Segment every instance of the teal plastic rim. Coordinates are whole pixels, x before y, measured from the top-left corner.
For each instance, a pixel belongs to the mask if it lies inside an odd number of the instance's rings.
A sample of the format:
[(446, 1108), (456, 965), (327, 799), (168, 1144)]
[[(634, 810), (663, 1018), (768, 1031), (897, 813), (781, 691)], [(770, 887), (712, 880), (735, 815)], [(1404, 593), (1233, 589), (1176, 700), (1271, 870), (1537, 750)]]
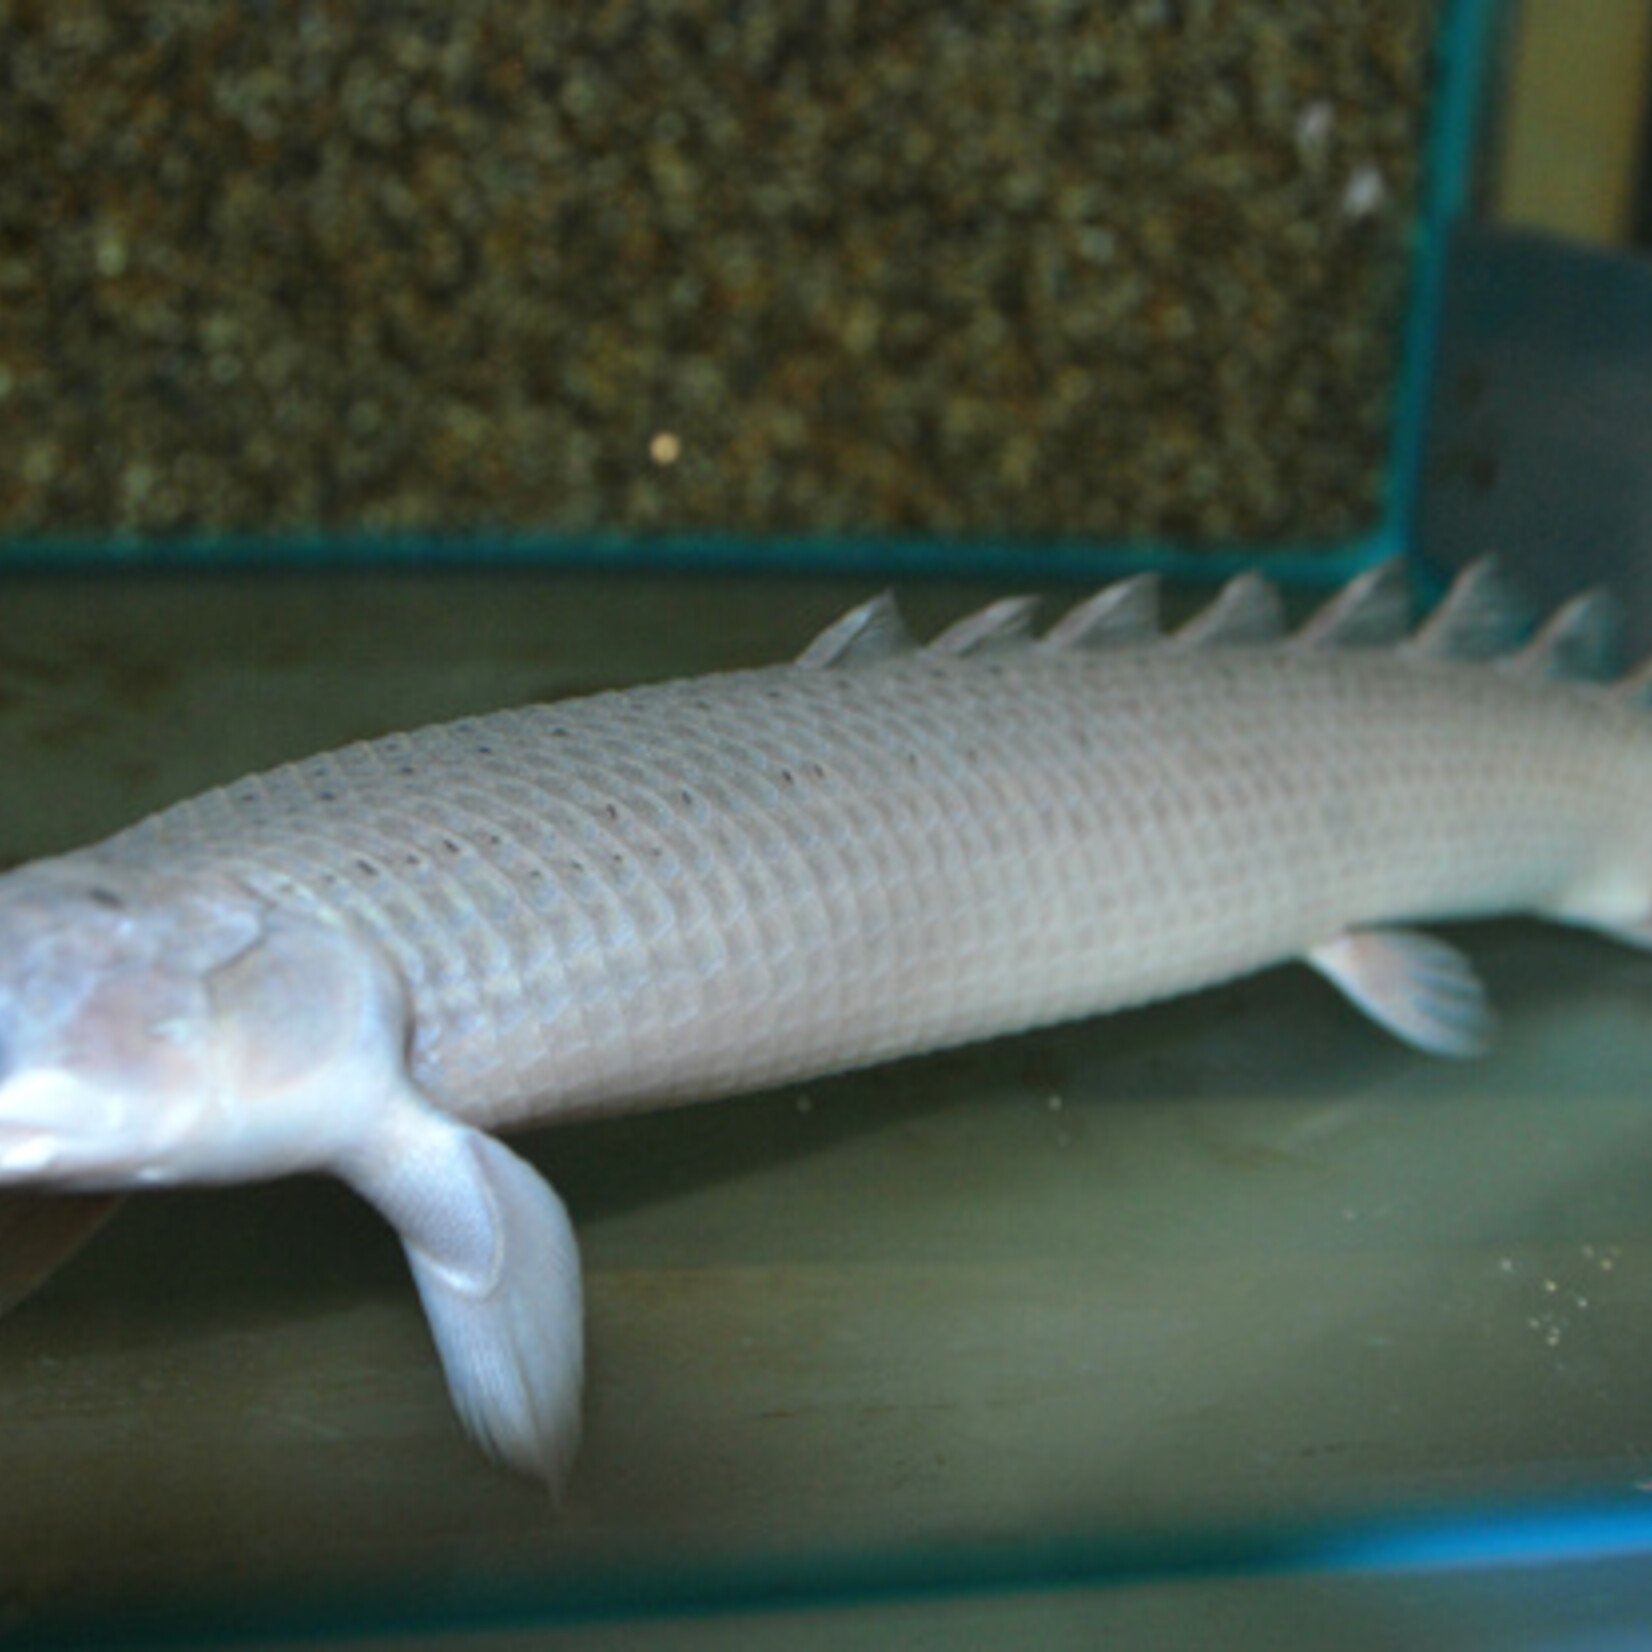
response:
[(1395, 386), (1383, 506), (1376, 526), (1343, 542), (1199, 546), (1169, 541), (1070, 541), (902, 536), (747, 536), (730, 533), (572, 534), (529, 529), (401, 533), (210, 533), (157, 537), (114, 534), (17, 536), (0, 540), (0, 570), (23, 572), (165, 569), (214, 570), (515, 569), (644, 573), (763, 573), (895, 579), (1090, 581), (1152, 571), (1173, 579), (1212, 580), (1257, 567), (1287, 586), (1337, 586), (1373, 563), (1397, 556), (1414, 561), (1414, 522), (1422, 472), (1424, 433), (1451, 228), (1467, 207), (1473, 170), (1484, 64), (1501, 0), (1444, 0), (1436, 45), (1434, 85), (1421, 190), (1413, 231), (1412, 272)]
[(44, 1652), (113, 1645), (136, 1649), (309, 1643), (737, 1619), (772, 1613), (817, 1613), (923, 1601), (949, 1602), (1239, 1579), (1380, 1579), (1496, 1573), (1529, 1579), (1532, 1573), (1627, 1562), (1643, 1568), (1652, 1553), (1652, 1513), (1641, 1498), (1577, 1496), (1494, 1505), (1469, 1504), (1379, 1516), (1348, 1514), (1313, 1523), (1197, 1528), (1171, 1534), (1087, 1535), (876, 1552), (842, 1552), (705, 1564), (584, 1570), (577, 1575), (494, 1577), (478, 1585), (351, 1587), (305, 1594), (302, 1590), (48, 1613), (1, 1626), (10, 1643)]

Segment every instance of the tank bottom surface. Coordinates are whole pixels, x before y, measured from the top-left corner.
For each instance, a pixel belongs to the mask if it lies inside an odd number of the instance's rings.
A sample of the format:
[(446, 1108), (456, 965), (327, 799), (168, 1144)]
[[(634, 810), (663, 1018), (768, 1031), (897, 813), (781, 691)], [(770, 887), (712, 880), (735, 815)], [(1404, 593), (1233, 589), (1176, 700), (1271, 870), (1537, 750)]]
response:
[[(567, 1199), (585, 1247), (591, 1350), (585, 1443), (565, 1507), (486, 1463), (460, 1436), (391, 1234), (343, 1189), (313, 1181), (135, 1199), (91, 1248), (0, 1327), (0, 1626), (26, 1627), (89, 1604), (347, 1595), (367, 1623), (405, 1618), (408, 1601), (505, 1600), (529, 1578), (546, 1602), (600, 1574), (660, 1601), (659, 1579), (779, 1566), (798, 1578), (835, 1556), (1009, 1555), (1004, 1599), (889, 1605), (878, 1622), (910, 1644), (969, 1645), (1043, 1623), (1042, 1645), (1179, 1610), (1212, 1633), (1293, 1600), (1340, 1645), (1385, 1645), (1382, 1614), (1445, 1583), (1260, 1579), (1041, 1596), (1038, 1556), (1079, 1537), (1243, 1529), (1572, 1493), (1652, 1493), (1651, 1117), (1641, 1092), (1652, 1063), (1652, 959), (1538, 925), (1488, 924), (1453, 932), (1481, 967), (1504, 1018), (1496, 1052), (1477, 1064), (1439, 1064), (1391, 1044), (1304, 970), (1283, 970), (1192, 1000), (760, 1096), (518, 1138)], [(0, 742), (10, 778), (1, 847), (16, 859), (71, 845), (192, 788), (353, 736), (536, 696), (785, 655), (854, 595), (841, 587), (518, 580), (18, 583), (0, 656)], [(725, 1631), (807, 1645), (848, 1617), (731, 1619)], [(654, 1622), (650, 1644), (696, 1646), (710, 1627)], [(1471, 1578), (1440, 1610), (1478, 1624)], [(1603, 1559), (1587, 1599), (1624, 1606)]]

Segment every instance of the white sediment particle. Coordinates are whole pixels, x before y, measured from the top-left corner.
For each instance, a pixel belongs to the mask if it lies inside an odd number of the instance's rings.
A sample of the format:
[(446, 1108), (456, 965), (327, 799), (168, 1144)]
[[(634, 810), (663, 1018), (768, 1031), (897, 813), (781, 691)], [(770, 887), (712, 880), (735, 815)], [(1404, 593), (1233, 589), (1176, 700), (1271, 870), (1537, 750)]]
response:
[(1373, 216), (1383, 208), (1388, 198), (1388, 190), (1380, 169), (1374, 163), (1365, 163), (1353, 169), (1342, 193), (1341, 210), (1347, 218), (1356, 220)]
[(1295, 140), (1299, 153), (1306, 159), (1317, 160), (1324, 154), (1335, 126), (1335, 112), (1331, 103), (1324, 99), (1317, 99), (1304, 106), (1298, 116), (1295, 128)]

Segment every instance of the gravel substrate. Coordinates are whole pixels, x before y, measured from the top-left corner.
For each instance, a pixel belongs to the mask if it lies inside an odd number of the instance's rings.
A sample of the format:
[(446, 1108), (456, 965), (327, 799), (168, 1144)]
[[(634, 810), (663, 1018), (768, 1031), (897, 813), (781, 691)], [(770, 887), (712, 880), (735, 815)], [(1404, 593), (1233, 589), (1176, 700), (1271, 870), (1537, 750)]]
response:
[(1334, 538), (1369, 524), (1379, 501), (1431, 55), (1433, 0), (1015, 0), (400, 0), (0, 1), (0, 533), (540, 528), (1268, 540)]

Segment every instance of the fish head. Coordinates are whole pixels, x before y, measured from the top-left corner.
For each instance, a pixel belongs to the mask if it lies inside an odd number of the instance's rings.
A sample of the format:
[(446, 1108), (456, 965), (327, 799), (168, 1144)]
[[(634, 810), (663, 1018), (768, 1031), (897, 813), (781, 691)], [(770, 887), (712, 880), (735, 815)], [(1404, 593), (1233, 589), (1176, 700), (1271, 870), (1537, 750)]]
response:
[(312, 1081), (318, 1066), (336, 1057), (350, 1000), (330, 937), (300, 929), (297, 946), (259, 897), (228, 879), (185, 877), (67, 857), (25, 867), (0, 879), (0, 1183), (64, 1190), (116, 1191), (188, 1181), (230, 1180), (299, 1168), (323, 1102)]
[(182, 1144), (201, 1129), (212, 1103), (209, 975), (258, 940), (258, 905), (250, 895), (194, 886), (139, 870), (68, 859), (36, 863), (0, 878), (0, 1182), (60, 1188), (120, 1188), (169, 1179), (163, 1169)]

